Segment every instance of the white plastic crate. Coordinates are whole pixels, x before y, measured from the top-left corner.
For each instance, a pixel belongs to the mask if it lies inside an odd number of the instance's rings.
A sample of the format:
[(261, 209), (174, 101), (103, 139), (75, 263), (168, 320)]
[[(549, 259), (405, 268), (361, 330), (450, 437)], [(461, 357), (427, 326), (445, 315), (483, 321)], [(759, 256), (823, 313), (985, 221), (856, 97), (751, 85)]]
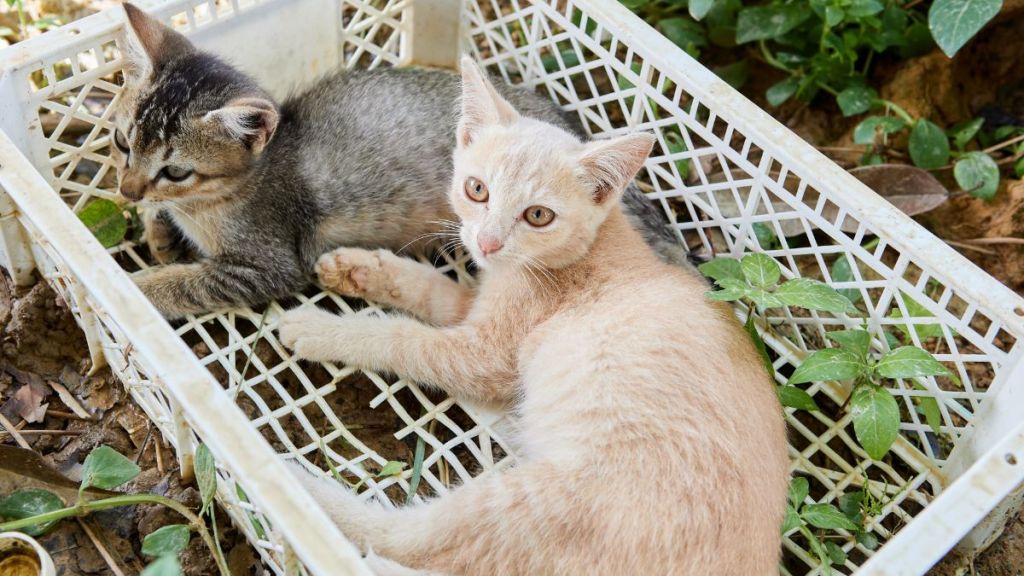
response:
[[(839, 409), (850, 389), (837, 382), (817, 383), (807, 389), (824, 408), (821, 412), (790, 414), (793, 468), (810, 478), (814, 501), (833, 502), (843, 491), (864, 485), (884, 504), (868, 526), (886, 545), (873, 555), (850, 538), (841, 544), (850, 558), (839, 571), (863, 574), (921, 574), (997, 506), (1024, 479), (1024, 368), (1018, 341), (1024, 334), (1024, 301), (918, 226), (721, 81), (613, 0), (556, 0), (546, 3), (512, 0), (149, 0), (138, 4), (249, 71), (278, 96), (332, 68), (411, 64), (452, 65), (463, 50), (507, 80), (540, 89), (580, 119), (595, 136), (638, 130), (657, 131), (660, 140), (640, 180), (689, 246), (716, 254), (768, 253), (784, 266), (787, 278), (802, 275), (829, 281), (835, 260), (847, 257), (856, 279), (835, 286), (860, 293), (877, 349), (886, 349), (883, 330), (912, 325), (906, 337), (934, 352), (963, 382), (917, 390), (900, 383), (893, 391), (902, 407), (902, 434), (884, 462), (873, 462), (855, 442), (848, 414)], [(106, 252), (72, 214), (93, 197), (116, 197), (110, 149), (110, 102), (120, 93), (124, 13), (115, 8), (0, 51), (0, 220), (5, 264), (19, 283), (29, 282), (34, 266), (63, 296), (87, 335), (95, 364), (108, 363), (172, 444), (187, 475), (196, 443), (208, 444), (220, 465), (220, 501), (275, 573), (293, 573), (301, 564), (316, 574), (367, 574), (356, 552), (303, 491), (290, 481), (280, 455), (324, 467), (325, 454), (339, 470), (367, 478), (368, 494), (398, 496), (409, 488), (410, 469), (398, 477), (374, 478), (370, 473), (420, 439), (425, 449), (422, 483), (440, 492), (482, 470), (512, 463), (500, 437), (501, 418), (425, 394), (412, 383), (369, 374), (361, 406), (341, 405), (354, 370), (295, 363), (273, 332), (281, 305), (193, 317), (174, 329), (161, 319), (121, 269), (148, 266), (130, 242)], [(825, 330), (859, 326), (863, 320), (781, 310), (767, 317), (781, 337), (769, 341), (781, 371), (824, 343)], [(794, 535), (784, 538), (786, 574), (821, 573), (805, 541)], [(392, 442), (368, 441), (357, 415), (373, 413), (394, 423)], [(376, 309), (319, 292), (298, 299), (351, 314), (376, 314)], [(935, 396), (942, 416), (941, 434), (935, 435), (914, 409), (913, 398)], [(998, 517), (977, 527), (966, 544), (979, 546), (1000, 527)], [(779, 246), (760, 246), (756, 223), (777, 233)], [(445, 265), (472, 282), (455, 259)], [(41, 120), (48, 110), (62, 118), (56, 125)]]

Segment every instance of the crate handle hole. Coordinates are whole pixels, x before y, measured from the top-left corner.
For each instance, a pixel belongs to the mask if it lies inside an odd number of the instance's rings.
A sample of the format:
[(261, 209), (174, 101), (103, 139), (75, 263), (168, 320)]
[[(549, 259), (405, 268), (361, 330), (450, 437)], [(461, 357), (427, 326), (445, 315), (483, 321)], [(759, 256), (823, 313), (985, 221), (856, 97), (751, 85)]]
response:
[(1010, 465), (1012, 466), (1016, 466), (1018, 462), (1016, 456), (1012, 453), (1007, 453), (1004, 457), (1005, 461)]
[(81, 33), (81, 30), (78, 28), (68, 28), (68, 33), (72, 35), (77, 35)]
[(1015, 313), (1019, 316), (1024, 316), (1024, 306), (1019, 306), (1014, 309)]

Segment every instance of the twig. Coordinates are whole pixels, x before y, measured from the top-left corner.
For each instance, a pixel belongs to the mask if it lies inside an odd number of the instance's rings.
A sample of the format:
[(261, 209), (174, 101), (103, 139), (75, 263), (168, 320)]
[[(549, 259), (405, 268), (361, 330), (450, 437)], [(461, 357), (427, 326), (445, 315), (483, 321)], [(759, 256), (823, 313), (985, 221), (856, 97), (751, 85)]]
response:
[(138, 464), (146, 449), (150, 441), (152, 434), (152, 423), (147, 428), (147, 433), (137, 455), (134, 461), (137, 465)]
[(82, 518), (75, 518), (98, 551), (100, 555), (104, 560), (115, 576), (125, 576), (124, 573), (103, 544), (95, 534), (86, 521)]
[(1024, 134), (1015, 137), (1002, 142), (996, 144), (988, 148), (982, 150), (982, 153), (989, 154), (1002, 148), (1009, 146), (1018, 142), (1024, 141)]
[(984, 248), (970, 244), (967, 244), (962, 242), (950, 240), (943, 240), (948, 244), (952, 246), (967, 250), (970, 250), (990, 255), (994, 255), (998, 254), (995, 251)]
[(967, 244), (1024, 244), (1024, 238), (1006, 237), (990, 237), (988, 238), (979, 238), (964, 240), (960, 241)]
[(87, 420), (91, 420), (92, 416), (89, 412), (85, 410), (77, 400), (65, 386), (58, 382), (54, 381), (49, 383), (54, 390), (56, 390), (61, 400), (77, 415), (81, 418)]
[(158, 471), (161, 476), (164, 474), (164, 468), (162, 456), (161, 446), (162, 442), (160, 438), (154, 443), (154, 447), (156, 458)]
[[(28, 429), (28, 430), (19, 430), (20, 435), (42, 435), (65, 436), (73, 436), (82, 435), (81, 431), (62, 430), (42, 429), (43, 430)], [(6, 431), (0, 431), (0, 434), (8, 434), (14, 436), (10, 432), (5, 430)]]
[(17, 428), (2, 414), (0, 414), (0, 425), (6, 430), (9, 435), (11, 435), (19, 446), (25, 449), (31, 449), (29, 445), (25, 440), (23, 436), (19, 433)]
[(46, 415), (69, 420), (91, 420), (91, 418), (83, 418), (71, 412), (64, 411), (52, 409), (46, 409)]

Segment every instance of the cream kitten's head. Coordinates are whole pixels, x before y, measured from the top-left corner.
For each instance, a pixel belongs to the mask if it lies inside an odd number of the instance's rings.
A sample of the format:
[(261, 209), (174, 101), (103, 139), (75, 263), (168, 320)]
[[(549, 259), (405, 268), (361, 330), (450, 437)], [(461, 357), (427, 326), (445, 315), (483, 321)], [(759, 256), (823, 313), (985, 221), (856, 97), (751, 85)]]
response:
[(498, 94), (472, 60), (467, 57), (462, 60), (463, 92), (450, 200), (461, 221), (460, 238), (478, 264), (485, 267), (519, 264), (557, 268), (567, 266), (587, 254), (600, 226), (618, 203), (624, 189), (641, 167), (653, 145), (654, 137), (646, 133), (637, 133), (612, 139), (582, 143), (574, 136), (554, 126), (522, 116)]
[(277, 106), (266, 92), (245, 74), (210, 54), (199, 50), (183, 36), (129, 3), (124, 3), (128, 26), (125, 48), (125, 85), (114, 106), (111, 154), (117, 165), (119, 192), (132, 201), (175, 202), (217, 199), (228, 194), (255, 169), (256, 161), (275, 134), (279, 115)]

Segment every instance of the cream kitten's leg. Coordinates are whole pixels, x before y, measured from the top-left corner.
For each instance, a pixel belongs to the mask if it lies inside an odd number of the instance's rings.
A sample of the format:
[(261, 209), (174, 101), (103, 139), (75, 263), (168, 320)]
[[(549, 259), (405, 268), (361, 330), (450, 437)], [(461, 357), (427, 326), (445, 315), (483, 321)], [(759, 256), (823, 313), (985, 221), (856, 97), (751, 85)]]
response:
[(442, 326), (455, 324), (464, 318), (472, 302), (473, 290), (454, 281), (431, 266), (406, 258), (399, 257), (387, 250), (368, 250), (353, 248), (340, 248), (322, 256), (317, 263), (316, 272), (323, 287), (347, 296), (358, 297), (393, 308), (406, 311), (429, 323)]
[(318, 309), (303, 308), (289, 311), (281, 319), (278, 327), (281, 343), (295, 350), (298, 357), (323, 362), (337, 362), (369, 370), (394, 372), (413, 380), (440, 388), (453, 396), (490, 404), (507, 405), (513, 398), (516, 376), (514, 352), (506, 349), (493, 339), (481, 339), (473, 328), (463, 326), (443, 328), (429, 326), (410, 318), (398, 317), (337, 316)]

